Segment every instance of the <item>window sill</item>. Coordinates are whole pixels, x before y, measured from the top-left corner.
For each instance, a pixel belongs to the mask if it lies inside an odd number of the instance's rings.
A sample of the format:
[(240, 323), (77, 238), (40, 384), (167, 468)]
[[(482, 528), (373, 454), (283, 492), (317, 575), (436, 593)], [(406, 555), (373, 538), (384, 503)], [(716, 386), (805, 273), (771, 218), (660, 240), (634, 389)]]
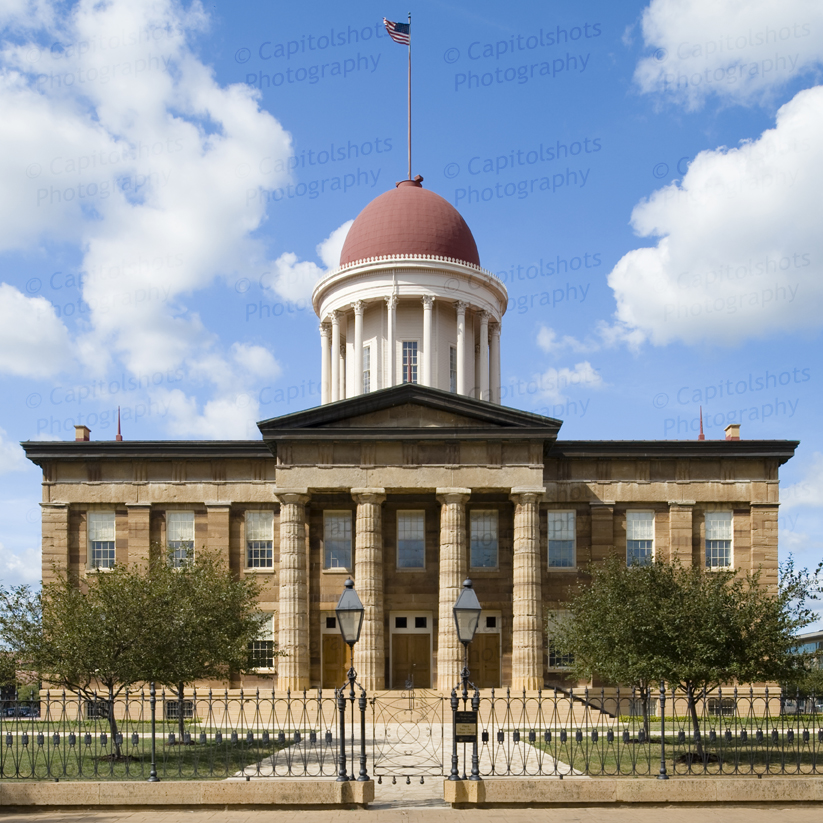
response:
[(244, 573), (259, 574), (275, 574), (276, 570), (272, 567), (248, 567), (244, 569)]
[(576, 573), (579, 571), (578, 567), (568, 567), (548, 566), (547, 568), (549, 573)]
[(404, 574), (413, 573), (421, 574), (426, 572), (428, 570), (424, 567), (416, 567), (412, 568), (404, 567), (405, 568), (396, 567), (395, 570), (398, 573)]
[(494, 574), (498, 574), (500, 571), (499, 565), (498, 567), (470, 567), (469, 570), (470, 575), (477, 576), (477, 575)]
[(336, 567), (330, 568), (322, 569), (321, 574), (344, 574), (351, 575), (352, 571), (347, 568), (343, 568)]

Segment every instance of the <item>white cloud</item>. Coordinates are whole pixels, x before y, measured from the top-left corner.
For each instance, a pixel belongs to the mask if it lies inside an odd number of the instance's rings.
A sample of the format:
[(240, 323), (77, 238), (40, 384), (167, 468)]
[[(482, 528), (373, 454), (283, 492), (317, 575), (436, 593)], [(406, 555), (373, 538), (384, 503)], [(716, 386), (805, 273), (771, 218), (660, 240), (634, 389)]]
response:
[(656, 246), (630, 251), (618, 263), (607, 278), (617, 302), (615, 335), (638, 342), (644, 337), (659, 346), (678, 340), (690, 344), (706, 341), (733, 345), (749, 338), (819, 330), (823, 324), (823, 234), (820, 230), (820, 193), (823, 189), (823, 85), (800, 92), (777, 112), (776, 127), (736, 148), (700, 152), (682, 180), (659, 190), (636, 206), (632, 214), (632, 226), (641, 237), (660, 237)]
[(0, 372), (14, 375), (39, 378), (53, 375), (70, 365), (72, 347), (67, 329), (57, 316), (51, 303), (45, 297), (28, 297), (9, 284), (0, 283)]
[(41, 550), (37, 548), (29, 548), (16, 553), (8, 549), (0, 542), (0, 578), (6, 586), (11, 586), (25, 584), (36, 584), (40, 582), (41, 576)]
[(6, 432), (0, 427), (0, 475), (11, 472), (23, 470), (28, 466), (23, 449), (16, 443), (11, 443), (5, 440)]
[[(259, 268), (266, 249), (252, 235), (266, 218), (264, 197), (248, 195), (285, 184), (288, 172), (262, 171), (257, 159), (265, 154), (275, 168), (292, 155), (291, 138), (278, 122), (259, 106), (259, 93), (242, 84), (221, 87), (190, 46), (191, 38), (210, 24), (198, 1), (186, 9), (172, 0), (82, 0), (65, 12), (59, 4), (17, 2), (4, 12), (15, 42), (5, 41), (0, 49), (0, 109), (16, 114), (0, 120), (0, 179), (5, 195), (0, 206), (0, 252), (56, 240), (76, 243), (83, 254), (83, 297), (90, 309), (73, 347), (88, 373), (100, 376), (121, 362), (133, 375), (182, 367), (187, 374), (199, 375), (218, 392), (211, 415), (226, 402), (219, 395), (227, 383), (233, 391), (244, 390), (256, 376), (273, 375), (276, 361), (252, 347), (220, 351), (215, 337), (187, 306), (188, 297), (234, 271)], [(68, 337), (40, 297), (25, 305), (52, 319), (44, 342), (28, 356), (15, 328), (8, 332), (16, 345), (0, 366), (45, 376), (66, 367), (67, 344), (49, 361), (43, 350)], [(236, 367), (236, 358), (243, 360), (244, 386), (219, 376)], [(38, 43), (55, 43), (45, 50)], [(214, 380), (205, 372), (213, 366)]]
[(349, 220), (333, 231), (327, 238), (317, 245), (316, 252), (324, 264), (324, 268), (311, 261), (300, 261), (295, 253), (289, 252), (282, 254), (274, 263), (274, 276), (265, 285), (275, 291), (282, 299), (295, 301), (301, 299), (308, 299), (317, 280), (329, 271), (338, 267), (342, 248), (353, 220)]
[(768, 100), (772, 92), (799, 76), (820, 68), (823, 63), (823, 4), (816, 0), (653, 0), (643, 12), (641, 24), (644, 42), (653, 53), (640, 61), (635, 71), (635, 81), (643, 92), (657, 92), (691, 109), (698, 109), (712, 94), (724, 101), (743, 104)]
[(571, 388), (584, 386), (589, 389), (600, 389), (605, 385), (597, 369), (592, 366), (589, 361), (584, 361), (575, 365), (573, 369), (565, 367), (559, 369), (551, 367), (535, 378), (538, 394), (547, 401), (556, 404), (563, 403), (567, 399), (565, 392)]
[(797, 483), (781, 489), (780, 493), (781, 511), (802, 506), (810, 506), (819, 507), (823, 506), (823, 453), (816, 452), (813, 456), (811, 465), (807, 471), (805, 477)]

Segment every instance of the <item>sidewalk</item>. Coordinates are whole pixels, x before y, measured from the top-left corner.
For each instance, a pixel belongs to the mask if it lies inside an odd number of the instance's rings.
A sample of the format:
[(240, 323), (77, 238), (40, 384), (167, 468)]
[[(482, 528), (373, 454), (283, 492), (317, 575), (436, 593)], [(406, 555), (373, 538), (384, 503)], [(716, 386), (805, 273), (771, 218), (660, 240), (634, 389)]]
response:
[(818, 805), (784, 807), (780, 805), (710, 806), (648, 806), (642, 807), (470, 810), (423, 807), (390, 808), (376, 804), (369, 810), (336, 810), (322, 811), (258, 809), (249, 810), (137, 811), (99, 811), (8, 813), (3, 816), (4, 823), (271, 823), (274, 815), (279, 823), (342, 823), (439, 823), (445, 819), (460, 823), (532, 823), (536, 821), (567, 823), (658, 823), (662, 817), (669, 823), (693, 823), (697, 819), (710, 823), (773, 823), (785, 820), (794, 823), (820, 823), (822, 808)]

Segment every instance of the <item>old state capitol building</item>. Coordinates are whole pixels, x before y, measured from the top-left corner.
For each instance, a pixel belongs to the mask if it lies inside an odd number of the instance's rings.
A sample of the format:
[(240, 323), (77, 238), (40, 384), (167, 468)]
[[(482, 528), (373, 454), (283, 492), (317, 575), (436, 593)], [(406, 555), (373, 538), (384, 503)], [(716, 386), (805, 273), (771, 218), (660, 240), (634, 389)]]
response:
[[(508, 292), (496, 276), (481, 268), (474, 237), (459, 212), (415, 178), (376, 198), (359, 214), (344, 243), (339, 268), (319, 280), (311, 298), (320, 322), (322, 405), (259, 423), (261, 441), (93, 441), (82, 426), (75, 442), (26, 442), (26, 453), (43, 470), (42, 547), (44, 580), (55, 566), (77, 573), (147, 559), (152, 546), (166, 545), (180, 558), (202, 546), (222, 554), (235, 575), (256, 575), (262, 584), (261, 609), (272, 613), (271, 629), (257, 643), (262, 669), (241, 683), (282, 689), (333, 688), (343, 683), (346, 665), (333, 611), (347, 576), (352, 575), (365, 608), (363, 631), (355, 652), (359, 679), (367, 690), (417, 688), (452, 690), (463, 661), (451, 611), (465, 577), (470, 576), (484, 609), (469, 661), (476, 685), (530, 690), (568, 682), (563, 666), (547, 639), (546, 614), (561, 610), (581, 571), (616, 552), (637, 563), (655, 556), (715, 567), (762, 568), (765, 582), (777, 581), (778, 468), (793, 455), (797, 442), (740, 440), (738, 427), (729, 427), (726, 441), (558, 440), (561, 421), (501, 406), (500, 344)], [(289, 656), (266, 660), (276, 642)]]

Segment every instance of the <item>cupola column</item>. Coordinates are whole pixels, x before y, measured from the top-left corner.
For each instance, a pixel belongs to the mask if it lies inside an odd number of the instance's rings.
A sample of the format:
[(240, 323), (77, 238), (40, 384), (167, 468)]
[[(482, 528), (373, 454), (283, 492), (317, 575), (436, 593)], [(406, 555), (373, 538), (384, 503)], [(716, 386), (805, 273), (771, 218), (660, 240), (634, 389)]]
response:
[(432, 308), (434, 300), (433, 296), (425, 296), (422, 298), (423, 308), (423, 347), (422, 378), (421, 383), (425, 386), (432, 386), (432, 381), (433, 344), (432, 341)]
[(394, 294), (386, 298), (387, 308), (387, 343), (388, 351), (385, 359), (386, 371), (386, 378), (384, 382), (384, 387), (391, 387), (395, 385), (396, 381), (396, 316), (397, 298)]
[(490, 353), (490, 378), (491, 382), (490, 391), (490, 401), (497, 404), (501, 404), (501, 376), (500, 353), (500, 343), (501, 325), (499, 322), (492, 325), (491, 330)]
[(349, 396), (356, 396), (363, 393), (363, 321), (364, 301), (358, 300), (353, 304), (354, 316), (354, 383), (349, 392)]
[(484, 311), (480, 315), (480, 393), (479, 398), (487, 401), (490, 399), (489, 394), (489, 313)]
[(457, 317), (457, 328), (456, 332), (457, 336), (457, 394), (462, 395), (467, 395), (466, 378), (466, 338), (465, 317), (467, 306), (466, 302), (456, 302), (455, 306)]
[(337, 355), (339, 359), (339, 398), (344, 400), (347, 396), (346, 389), (346, 352), (345, 345), (341, 343)]
[(331, 331), (327, 323), (320, 324), (321, 350), (321, 404), (327, 404), (330, 400), (330, 377)]
[(337, 311), (330, 312), (332, 333), (331, 338), (331, 350), (330, 354), (331, 364), (330, 377), (331, 375), (331, 401), (334, 402), (340, 400), (340, 357), (339, 359), (340, 340), (339, 315)]

